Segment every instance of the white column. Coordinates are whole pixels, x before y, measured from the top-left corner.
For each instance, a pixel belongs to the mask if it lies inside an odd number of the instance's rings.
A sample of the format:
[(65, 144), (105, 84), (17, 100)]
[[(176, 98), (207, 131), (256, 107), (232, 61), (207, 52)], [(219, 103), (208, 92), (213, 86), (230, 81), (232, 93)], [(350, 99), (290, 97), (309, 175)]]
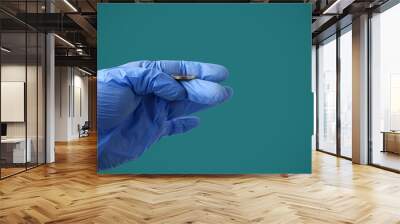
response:
[(55, 69), (54, 71), (55, 65), (55, 57), (54, 50), (55, 46), (54, 41), (54, 34), (47, 34), (46, 39), (46, 50), (47, 48), (46, 57), (47, 62), (46, 73), (46, 101), (47, 105), (46, 112), (47, 117), (46, 118), (46, 163), (50, 163), (55, 161), (55, 148), (54, 144), (55, 122)]
[[(46, 35), (46, 163), (50, 163), (55, 162), (55, 146), (54, 142), (55, 130), (55, 45), (54, 34), (50, 33)], [(54, 12), (54, 6), (50, 1), (46, 1), (46, 12)]]
[(352, 102), (352, 159), (354, 163), (361, 164), (368, 164), (368, 15), (362, 15), (354, 19), (353, 18), (352, 29), (352, 65), (353, 63), (352, 70), (353, 75), (352, 84), (352, 93), (353, 97)]

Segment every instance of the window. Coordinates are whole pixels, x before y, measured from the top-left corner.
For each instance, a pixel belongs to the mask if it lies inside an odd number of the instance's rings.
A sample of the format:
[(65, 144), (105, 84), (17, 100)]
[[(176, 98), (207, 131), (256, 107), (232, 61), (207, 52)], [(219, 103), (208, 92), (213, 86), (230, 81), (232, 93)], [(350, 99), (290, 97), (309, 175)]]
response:
[(340, 154), (345, 157), (352, 158), (352, 37), (351, 26), (349, 26), (341, 31), (340, 42)]
[(370, 117), (371, 122), (370, 129), (372, 145), (370, 157), (373, 164), (397, 170), (400, 170), (400, 75), (400, 65), (399, 61), (400, 55), (400, 32), (398, 25), (400, 18), (400, 4), (399, 4), (381, 13), (373, 15), (371, 19), (371, 79), (371, 106)]
[(332, 153), (336, 153), (336, 75), (336, 36), (333, 36), (323, 43), (319, 45), (318, 50), (318, 98), (318, 149), (321, 150)]

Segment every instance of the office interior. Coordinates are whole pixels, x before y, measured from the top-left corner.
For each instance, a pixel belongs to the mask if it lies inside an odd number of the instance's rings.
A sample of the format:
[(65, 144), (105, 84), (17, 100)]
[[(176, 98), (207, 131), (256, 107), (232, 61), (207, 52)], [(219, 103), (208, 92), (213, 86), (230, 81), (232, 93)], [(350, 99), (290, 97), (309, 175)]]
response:
[[(378, 181), (381, 186), (374, 186), (374, 180), (365, 180), (370, 198), (382, 198), (381, 194), (399, 195), (400, 183), (395, 181), (400, 171), (400, 62), (400, 31), (398, 27), (400, 20), (400, 2), (396, 0), (247, 0), (217, 2), (235, 3), (274, 4), (308, 3), (312, 5), (311, 33), (312, 37), (312, 91), (314, 98), (314, 133), (312, 137), (313, 145), (313, 170), (317, 173), (315, 178), (323, 189), (331, 189), (334, 185), (340, 191), (348, 191), (350, 186), (359, 186), (354, 181), (376, 175), (383, 178)], [(96, 126), (96, 4), (104, 2), (142, 4), (175, 2), (162, 0), (117, 1), (83, 0), (2, 0), (0, 4), (0, 36), (1, 54), (0, 59), (1, 103), (0, 188), (21, 177), (28, 178), (41, 170), (56, 170), (60, 160), (63, 173), (67, 173), (77, 165), (73, 160), (75, 154), (95, 160)], [(400, 208), (395, 204), (380, 214), (387, 223), (396, 223), (400, 217), (391, 211)], [(345, 219), (346, 214), (336, 213), (328, 215), (333, 221), (353, 223), (364, 219)], [(90, 170), (94, 184), (99, 177), (95, 175), (95, 162), (84, 168)], [(299, 178), (295, 181), (307, 180), (308, 176), (295, 177), (284, 175), (276, 178)], [(86, 150), (85, 144), (91, 144), (87, 155), (78, 153)], [(316, 212), (304, 219), (319, 216)], [(323, 180), (323, 173), (329, 174), (329, 178)], [(392, 189), (382, 193), (381, 188)], [(292, 184), (284, 182), (283, 188)], [(208, 1), (184, 1), (190, 3)], [(343, 178), (349, 181), (342, 185)], [(363, 197), (356, 193), (354, 197)]]
[[(361, 27), (357, 27), (358, 36), (354, 37), (353, 22), (345, 16), (341, 19), (341, 23), (336, 30), (322, 32), (319, 37), (314, 38), (314, 44), (313, 51), (315, 63), (316, 97), (317, 101), (316, 114), (316, 150), (351, 160), (354, 155), (359, 157), (358, 151), (364, 151), (364, 158), (357, 158), (353, 161), (365, 160), (361, 164), (367, 164), (394, 171), (400, 171), (399, 118), (400, 95), (399, 88), (399, 69), (395, 59), (399, 56), (399, 45), (397, 41), (400, 34), (395, 24), (400, 20), (400, 5), (389, 1), (385, 4), (379, 2), (380, 6), (373, 10), (368, 11), (367, 17)], [(365, 147), (359, 148), (352, 147), (353, 142), (352, 135), (356, 130), (352, 126), (352, 122), (361, 118), (363, 123), (361, 129), (365, 129), (364, 138)], [(363, 89), (361, 102), (353, 102), (352, 101), (359, 90), (353, 90), (354, 87)], [(354, 73), (359, 69), (364, 69), (365, 77), (355, 77)], [(364, 111), (360, 113), (351, 109), (361, 103)], [(355, 62), (364, 64), (362, 68), (353, 68)], [(365, 40), (357, 40), (361, 34)], [(361, 86), (351, 82), (363, 82)], [(360, 62), (355, 56), (363, 57)], [(356, 47), (358, 52), (352, 52)]]
[[(67, 20), (58, 16), (63, 11), (70, 12), (72, 6), (60, 1), (6, 1), (0, 2), (1, 54), (1, 118), (0, 175), (1, 179), (26, 171), (37, 166), (55, 161), (54, 150), (54, 143), (77, 140), (96, 129), (96, 120), (95, 115), (96, 109), (96, 80), (95, 41), (83, 35), (78, 25), (73, 23), (72, 19)], [(44, 17), (50, 14), (54, 15), (51, 19)], [(83, 16), (74, 15), (78, 21)], [(60, 20), (71, 25), (62, 24)], [(83, 61), (78, 60), (85, 57)]]

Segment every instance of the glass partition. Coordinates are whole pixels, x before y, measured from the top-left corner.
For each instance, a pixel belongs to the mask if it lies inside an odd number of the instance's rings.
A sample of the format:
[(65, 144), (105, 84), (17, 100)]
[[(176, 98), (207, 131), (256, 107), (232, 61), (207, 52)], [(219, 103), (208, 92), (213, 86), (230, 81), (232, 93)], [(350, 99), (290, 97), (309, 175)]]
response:
[(26, 49), (26, 32), (3, 33), (1, 35), (1, 45), (2, 49), (1, 56), (1, 108), (1, 127), (2, 131), (1, 142), (1, 175), (4, 177), (26, 170), (26, 162), (30, 162), (31, 152), (26, 140), (27, 127), (26, 122), (26, 76), (27, 72), (26, 59), (27, 54)]
[(27, 96), (26, 100), (27, 126), (27, 139), (28, 145), (27, 150), (30, 151), (30, 159), (27, 164), (28, 168), (32, 167), (37, 165), (37, 161), (38, 155), (37, 151), (38, 149), (37, 139), (38, 125), (38, 112), (37, 103), (38, 94), (37, 81), (38, 71), (37, 62), (38, 64), (37, 45), (38, 37), (36, 32), (29, 31), (27, 34)]
[[(29, 145), (26, 149), (31, 151), (30, 157), (31, 156), (30, 160), (27, 164), (28, 168), (34, 167), (38, 165), (39, 155), (38, 151), (39, 149), (38, 145), (39, 135), (38, 137), (39, 125), (38, 121), (39, 104), (38, 100), (39, 96), (39, 84), (38, 82), (40, 57), (39, 50), (39, 32), (33, 28), (27, 27), (26, 31), (27, 45), (27, 97), (26, 101), (27, 109), (27, 141)], [(31, 1), (27, 3), (26, 12), (31, 13), (40, 13), (41, 6), (38, 1)], [(34, 16), (31, 20), (32, 22), (37, 23), (37, 21), (32, 21), (38, 18)]]
[[(0, 100), (1, 135), (0, 154), (0, 177), (1, 179), (39, 165), (45, 163), (45, 82), (45, 60), (46, 56), (45, 49), (46, 40), (44, 34), (32, 27), (22, 22), (7, 14), (0, 12), (0, 45), (1, 49), (0, 66), (1, 95)], [(15, 10), (16, 13), (35, 13), (42, 12), (44, 1), (10, 1), (6, 2), (0, 2), (0, 6)]]

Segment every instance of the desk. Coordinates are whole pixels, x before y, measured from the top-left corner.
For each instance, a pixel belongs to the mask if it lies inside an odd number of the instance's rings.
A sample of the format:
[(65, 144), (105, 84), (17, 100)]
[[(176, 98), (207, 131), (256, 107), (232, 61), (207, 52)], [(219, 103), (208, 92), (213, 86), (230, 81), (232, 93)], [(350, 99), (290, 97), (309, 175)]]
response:
[(30, 138), (27, 138), (27, 143), (26, 152), (25, 149), (25, 138), (7, 138), (5, 139), (1, 139), (2, 150), (1, 154), (2, 158), (3, 159), (8, 163), (20, 163), (31, 162), (31, 148), (32, 142)]
[(380, 133), (383, 133), (383, 148), (382, 152), (390, 152), (398, 154), (400, 154), (400, 131), (385, 131)]

